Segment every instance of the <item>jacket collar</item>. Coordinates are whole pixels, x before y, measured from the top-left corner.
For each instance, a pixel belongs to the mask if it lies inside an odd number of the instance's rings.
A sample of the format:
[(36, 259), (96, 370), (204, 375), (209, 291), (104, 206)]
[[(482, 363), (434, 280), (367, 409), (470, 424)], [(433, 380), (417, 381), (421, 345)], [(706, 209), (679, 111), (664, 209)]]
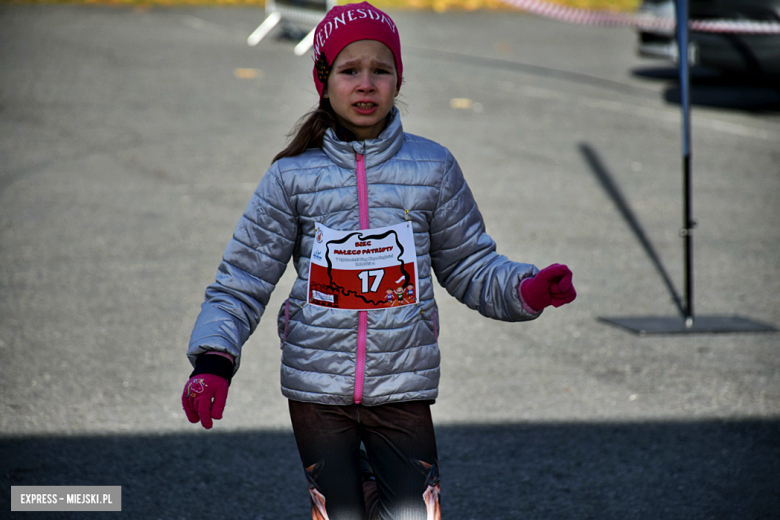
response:
[(387, 126), (377, 138), (363, 141), (352, 141), (348, 142), (340, 140), (333, 129), (328, 129), (324, 135), (322, 147), (327, 156), (340, 167), (350, 169), (356, 169), (356, 153), (364, 155), (366, 168), (378, 165), (393, 157), (400, 149), (403, 143), (403, 130), (398, 109), (394, 107), (391, 113), (391, 117)]

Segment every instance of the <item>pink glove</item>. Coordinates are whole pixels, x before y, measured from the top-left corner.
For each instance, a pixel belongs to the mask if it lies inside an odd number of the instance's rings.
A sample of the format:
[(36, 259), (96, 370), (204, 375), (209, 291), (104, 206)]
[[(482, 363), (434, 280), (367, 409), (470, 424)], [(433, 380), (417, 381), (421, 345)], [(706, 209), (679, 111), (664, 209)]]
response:
[(182, 404), (188, 419), (192, 424), (200, 421), (205, 429), (211, 429), (213, 425), (212, 419), (217, 420), (222, 419), (227, 397), (229, 382), (224, 378), (213, 374), (203, 373), (191, 377), (185, 386), (182, 398)]
[(567, 266), (560, 264), (553, 264), (548, 267), (539, 271), (535, 277), (523, 280), (518, 288), (518, 292), (522, 301), (529, 307), (537, 312), (541, 312), (545, 307), (552, 305), (556, 308), (573, 301), (576, 297), (576, 292), (572, 283), (572, 273)]

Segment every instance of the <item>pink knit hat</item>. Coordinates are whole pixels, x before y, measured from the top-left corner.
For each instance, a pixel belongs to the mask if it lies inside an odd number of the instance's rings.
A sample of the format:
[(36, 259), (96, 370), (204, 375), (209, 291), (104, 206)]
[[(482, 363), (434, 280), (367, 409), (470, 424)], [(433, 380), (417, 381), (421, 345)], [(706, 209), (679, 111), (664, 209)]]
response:
[(333, 63), (337, 56), (347, 45), (360, 40), (376, 40), (386, 45), (393, 52), (398, 78), (398, 88), (401, 84), (403, 68), (402, 64), (400, 41), (396, 25), (388, 15), (366, 2), (337, 6), (330, 10), (316, 28), (313, 45), (315, 65), (313, 71), (314, 82), (321, 99)]

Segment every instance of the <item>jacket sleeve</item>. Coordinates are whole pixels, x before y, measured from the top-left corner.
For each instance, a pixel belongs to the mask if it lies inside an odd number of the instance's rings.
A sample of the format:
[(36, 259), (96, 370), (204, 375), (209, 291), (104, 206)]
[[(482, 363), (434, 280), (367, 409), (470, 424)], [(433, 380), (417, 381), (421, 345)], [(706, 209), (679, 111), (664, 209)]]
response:
[(262, 179), (225, 250), (214, 282), (206, 290), (205, 299), (191, 335), (188, 352), (188, 357), (194, 366), (199, 355), (209, 351), (218, 351), (230, 354), (235, 360), (234, 371), (238, 369), (242, 346), (255, 329), (268, 303), (272, 291), (284, 272), (293, 252), (297, 235), (297, 222), (289, 199), (282, 186), (276, 163)]
[(539, 315), (530, 313), (524, 309), (517, 293), (517, 287), (522, 279), (534, 276), (539, 270), (533, 265), (513, 262), (496, 252), (496, 243), (486, 232), (484, 221), (471, 192), (455, 159), (448, 153), (437, 206), (431, 222), (431, 252), (432, 266), (439, 282), (449, 293), (472, 309), (478, 310), (484, 316), (504, 321), (518, 321), (534, 319)]

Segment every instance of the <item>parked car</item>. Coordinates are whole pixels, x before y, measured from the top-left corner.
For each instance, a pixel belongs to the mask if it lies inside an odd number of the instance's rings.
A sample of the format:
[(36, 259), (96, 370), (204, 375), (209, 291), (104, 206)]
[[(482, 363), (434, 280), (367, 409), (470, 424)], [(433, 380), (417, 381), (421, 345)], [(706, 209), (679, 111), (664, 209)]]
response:
[[(774, 76), (780, 77), (780, 34), (750, 34), (735, 32), (715, 32), (691, 30), (689, 34), (690, 44), (689, 55), (693, 64), (729, 72)], [(780, 23), (780, 0), (689, 0), (689, 19), (700, 21), (753, 22), (769, 22)], [(645, 27), (639, 28), (639, 40), (638, 51), (641, 56), (678, 60), (678, 51), (674, 26), (670, 25), (651, 28)], [(676, 16), (674, 0), (644, 0), (638, 11), (642, 13), (673, 20)]]

